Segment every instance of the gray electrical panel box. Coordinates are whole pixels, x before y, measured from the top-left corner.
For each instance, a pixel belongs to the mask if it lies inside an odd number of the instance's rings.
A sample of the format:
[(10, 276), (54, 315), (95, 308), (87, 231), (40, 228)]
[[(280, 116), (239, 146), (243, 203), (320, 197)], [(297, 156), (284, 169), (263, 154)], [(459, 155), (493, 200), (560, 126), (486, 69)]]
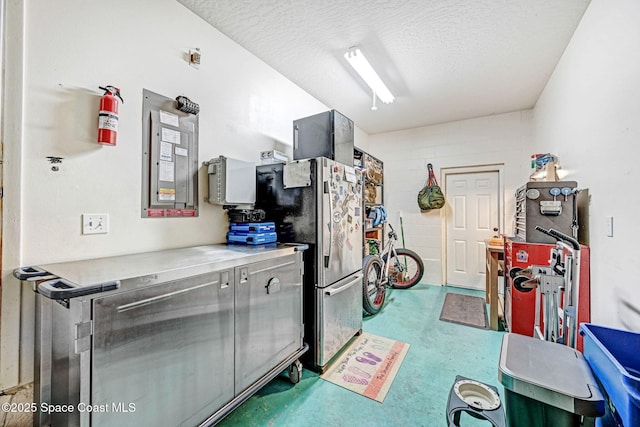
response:
[(150, 217), (192, 217), (198, 215), (198, 115), (186, 113), (176, 109), (176, 101), (145, 89), (143, 89), (143, 134), (142, 197), (141, 216), (145, 218)]
[(254, 163), (228, 158), (223, 156), (219, 156), (204, 163), (208, 170), (209, 183), (208, 202), (212, 204), (228, 206), (249, 205), (255, 204), (256, 196), (256, 167)]

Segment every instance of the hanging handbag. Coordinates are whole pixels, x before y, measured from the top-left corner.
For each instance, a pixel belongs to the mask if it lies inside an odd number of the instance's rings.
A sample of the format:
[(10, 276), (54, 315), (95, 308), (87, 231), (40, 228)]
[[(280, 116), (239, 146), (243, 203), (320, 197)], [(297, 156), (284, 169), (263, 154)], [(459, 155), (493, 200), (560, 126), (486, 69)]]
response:
[(427, 165), (428, 171), (428, 176), (427, 185), (419, 191), (417, 199), (419, 207), (423, 211), (428, 211), (434, 209), (439, 209), (443, 207), (445, 203), (445, 197), (437, 182), (431, 162)]

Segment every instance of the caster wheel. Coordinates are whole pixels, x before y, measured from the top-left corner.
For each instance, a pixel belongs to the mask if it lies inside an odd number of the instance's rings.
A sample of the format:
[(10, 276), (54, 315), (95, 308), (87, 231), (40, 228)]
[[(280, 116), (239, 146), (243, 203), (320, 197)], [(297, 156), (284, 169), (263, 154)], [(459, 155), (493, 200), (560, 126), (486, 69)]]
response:
[(301, 361), (297, 360), (289, 366), (287, 371), (290, 380), (293, 384), (297, 384), (301, 380), (302, 376), (302, 366)]

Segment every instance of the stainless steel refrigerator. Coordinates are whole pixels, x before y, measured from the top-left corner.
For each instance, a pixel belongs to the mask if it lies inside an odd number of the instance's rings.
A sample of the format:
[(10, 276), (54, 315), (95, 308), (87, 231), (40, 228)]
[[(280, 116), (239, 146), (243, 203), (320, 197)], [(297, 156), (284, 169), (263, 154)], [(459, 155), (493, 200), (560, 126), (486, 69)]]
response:
[(310, 249), (305, 252), (304, 305), (305, 339), (310, 348), (308, 355), (312, 363), (311, 368), (322, 372), (333, 357), (348, 343), (351, 338), (362, 331), (362, 207), (362, 178), (359, 170), (323, 157), (301, 160), (285, 164), (262, 165), (257, 167), (257, 188), (256, 207), (265, 210), (267, 219), (276, 223), (279, 242), (295, 242), (308, 244)]

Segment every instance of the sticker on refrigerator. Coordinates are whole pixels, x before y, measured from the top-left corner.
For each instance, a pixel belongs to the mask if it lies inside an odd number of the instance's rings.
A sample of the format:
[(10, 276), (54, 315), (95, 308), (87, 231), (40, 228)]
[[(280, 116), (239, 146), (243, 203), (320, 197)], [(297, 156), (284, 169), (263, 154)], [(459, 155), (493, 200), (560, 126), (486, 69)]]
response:
[(352, 183), (356, 183), (357, 181), (355, 170), (353, 167), (345, 166), (345, 180)]
[(347, 238), (345, 242), (345, 243), (349, 250), (352, 250), (353, 248), (353, 246), (348, 238)]

